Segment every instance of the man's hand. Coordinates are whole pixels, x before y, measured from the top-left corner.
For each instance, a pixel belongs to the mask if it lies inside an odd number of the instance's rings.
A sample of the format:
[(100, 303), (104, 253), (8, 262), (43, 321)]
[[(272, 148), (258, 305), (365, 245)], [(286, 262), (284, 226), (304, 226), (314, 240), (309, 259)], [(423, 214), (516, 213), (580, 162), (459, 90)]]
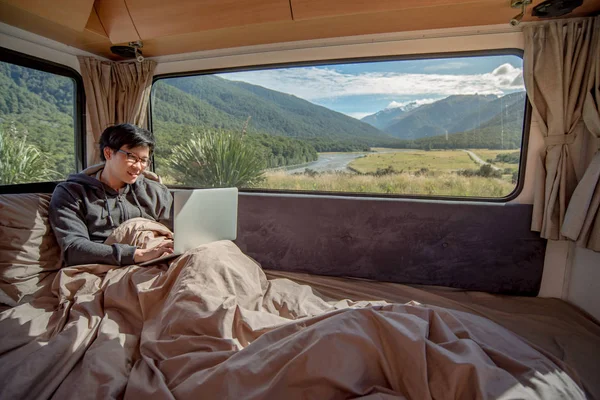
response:
[(139, 263), (144, 262), (173, 253), (173, 241), (165, 241), (155, 247), (147, 249), (136, 249), (134, 256), (134, 262)]

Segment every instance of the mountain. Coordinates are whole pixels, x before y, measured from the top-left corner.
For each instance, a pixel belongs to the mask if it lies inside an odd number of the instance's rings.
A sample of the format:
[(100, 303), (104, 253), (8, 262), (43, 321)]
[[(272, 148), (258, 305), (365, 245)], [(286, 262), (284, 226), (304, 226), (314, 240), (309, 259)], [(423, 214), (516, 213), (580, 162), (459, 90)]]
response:
[[(477, 128), (479, 126), (486, 126), (486, 124), (494, 118), (499, 116), (501, 111), (504, 110), (506, 115), (506, 110), (515, 105), (520, 109), (521, 115), (523, 110), (525, 102), (525, 92), (523, 91), (509, 94), (498, 98), (490, 102), (480, 104), (481, 107), (476, 108), (469, 114), (458, 120), (448, 128), (448, 132), (451, 133), (461, 132)], [(516, 116), (508, 113), (507, 118), (515, 118)]]
[(43, 152), (49, 163), (59, 176), (65, 176), (75, 171), (74, 126), (73, 112), (74, 96), (74, 82), (69, 78), (6, 63), (0, 62), (0, 124), (4, 134), (14, 134), (12, 127), (16, 128), (18, 136), (14, 139), (21, 140), (34, 145)]
[(421, 106), (404, 115), (386, 128), (383, 130), (395, 137), (403, 139), (414, 139), (442, 135), (457, 132), (452, 130), (452, 126), (464, 118), (480, 109), (497, 97), (490, 95), (486, 96), (478, 95), (453, 95), (433, 103)]
[(185, 125), (241, 130), (242, 126), (239, 120), (226, 113), (214, 107), (206, 101), (185, 92), (173, 86), (163, 83), (166, 81), (160, 80), (155, 85), (152, 92), (152, 111), (153, 123), (158, 122), (167, 122)]
[[(475, 128), (461, 132), (432, 137), (426, 137), (415, 140), (408, 140), (404, 141), (404, 146), (411, 148), (426, 149), (486, 148), (493, 149), (518, 149), (521, 147), (525, 106), (525, 102), (524, 93), (514, 94), (515, 101), (506, 107), (503, 107), (503, 111), (481, 125)], [(520, 97), (522, 101), (516, 101)]]
[(365, 122), (381, 130), (383, 130), (398, 120), (402, 118), (409, 112), (421, 106), (419, 103), (415, 101), (397, 107), (389, 107), (382, 110), (374, 114), (372, 114), (362, 118), (361, 121)]
[(386, 109), (361, 119), (397, 138), (412, 140), (468, 131), (484, 125), (488, 121), (499, 115), (501, 110), (516, 104), (524, 105), (525, 92), (516, 92), (499, 98), (489, 95), (454, 95), (430, 104), (411, 108), (398, 108)]
[(389, 140), (390, 136), (367, 124), (345, 115), (314, 104), (294, 96), (243, 82), (227, 80), (216, 76), (205, 76), (172, 78), (158, 81), (153, 92), (153, 117), (155, 121), (218, 127), (241, 130), (249, 117), (248, 132), (258, 132), (304, 139), (358, 140), (375, 144), (383, 140)]
[(374, 114), (369, 115), (361, 119), (361, 121), (370, 124), (378, 129), (383, 130), (389, 126), (393, 124), (399, 119), (403, 117), (407, 113), (404, 109), (400, 107), (396, 107), (394, 108), (387, 108), (380, 111)]

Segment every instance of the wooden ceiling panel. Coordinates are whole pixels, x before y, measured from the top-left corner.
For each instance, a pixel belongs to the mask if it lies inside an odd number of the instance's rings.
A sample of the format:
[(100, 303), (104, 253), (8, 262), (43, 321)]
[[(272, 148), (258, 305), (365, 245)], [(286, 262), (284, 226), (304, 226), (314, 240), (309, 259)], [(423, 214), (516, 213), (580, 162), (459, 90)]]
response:
[[(139, 38), (132, 21), (141, 18), (141, 26), (154, 23), (154, 17), (160, 23), (161, 19), (169, 22), (169, 26), (160, 26), (144, 40), (144, 55), (148, 57), (235, 47), (372, 34), (501, 24), (505, 24), (520, 11), (508, 7), (508, 0), (473, 0), (467, 3), (462, 0), (421, 0), (427, 2), (452, 2), (452, 4), (364, 13), (357, 12), (357, 0), (339, 0), (341, 4), (345, 4), (354, 11), (350, 14), (292, 20), (289, 14), (283, 19), (283, 6), (277, 15), (262, 15), (260, 5), (268, 8), (269, 3), (281, 5), (280, 0), (225, 0), (219, 5), (233, 10), (238, 3), (237, 16), (210, 26), (239, 23), (235, 25), (219, 29), (209, 29), (205, 26), (199, 26), (202, 17), (189, 13), (198, 25), (194, 28), (189, 20), (179, 28), (173, 24), (175, 14), (161, 16), (136, 14), (130, 9), (143, 5), (141, 0), (96, 0), (95, 11), (90, 14), (84, 30), (79, 32), (40, 16), (26, 11), (5, 1), (0, 0), (0, 21), (31, 32), (104, 57), (119, 59), (110, 53), (110, 46), (114, 43), (125, 43)], [(600, 0), (584, 0), (584, 4), (573, 12), (569, 17), (594, 15), (600, 11)], [(250, 4), (250, 10), (261, 15), (236, 21), (244, 13), (238, 10)], [(204, 14), (209, 15), (210, 7), (216, 7), (217, 0), (202, 0)], [(388, 0), (373, 0), (375, 8), (389, 5)], [(189, 0), (171, 0), (176, 2), (174, 9), (184, 12), (181, 5)], [(524, 21), (536, 20), (530, 16), (532, 7), (528, 7)], [(407, 0), (402, 4), (417, 4), (412, 0)], [(266, 23), (258, 23), (259, 18), (265, 18)], [(215, 11), (218, 17), (224, 10)], [(129, 12), (138, 16), (131, 19)], [(544, 1), (534, 0), (534, 5)], [(158, 0), (147, 0), (149, 4)], [(289, 0), (283, 0), (284, 6)], [(173, 33), (180, 31), (189, 33)]]
[(294, 20), (299, 20), (328, 17), (345, 15), (394, 11), (416, 8), (433, 7), (466, 3), (498, 3), (502, 1), (503, 6), (507, 6), (509, 0), (405, 0), (401, 1), (395, 0), (372, 0), (368, 1), (360, 0), (346, 0), (342, 2), (338, 0), (290, 0), (293, 12)]
[[(422, 8), (412, 8), (374, 13), (345, 15), (238, 27), (163, 37), (144, 41), (144, 55), (155, 56), (207, 50), (294, 41), (386, 33), (489, 25), (506, 24), (521, 10), (508, 7), (508, 0), (486, 0), (465, 2), (461, 0), (454, 0), (451, 4)], [(568, 16), (585, 16), (600, 12), (600, 0), (584, 0), (584, 4)], [(530, 15), (532, 7), (529, 6), (524, 21), (537, 20)], [(540, 4), (544, 0), (533, 0), (533, 5)], [(422, 0), (426, 2), (450, 0)]]
[(108, 38), (108, 36), (103, 27), (95, 8), (93, 8), (86, 25), (85, 29), (89, 31), (93, 32), (104, 37)]
[(51, 1), (47, 0), (0, 0), (0, 1), (16, 7), (35, 15), (80, 32), (84, 30), (95, 0), (55, 0)]
[(80, 49), (87, 50), (88, 44), (95, 43), (100, 43), (104, 46), (110, 46), (110, 42), (105, 35), (100, 35), (92, 31), (85, 29), (81, 32), (75, 31), (64, 26), (30, 13), (26, 12), (21, 9), (0, 1), (0, 20), (5, 23), (33, 33)]
[[(149, 56), (175, 54), (195, 51), (284, 42), (383, 33), (448, 28), (506, 23), (515, 15), (515, 10), (505, 5), (491, 8), (485, 3), (471, 3), (466, 14), (465, 5), (450, 5), (437, 7), (435, 14), (423, 13), (423, 9), (412, 9), (371, 14), (361, 14), (288, 22), (254, 25), (165, 37), (144, 41), (144, 55)], [(465, 15), (477, 15), (476, 21)]]
[(125, 0), (132, 18), (141, 38), (145, 39), (232, 27), (283, 21), (291, 21), (291, 14), (289, 0), (172, 0)]
[(104, 30), (113, 44), (141, 40), (132, 20), (125, 0), (96, 0), (94, 7)]

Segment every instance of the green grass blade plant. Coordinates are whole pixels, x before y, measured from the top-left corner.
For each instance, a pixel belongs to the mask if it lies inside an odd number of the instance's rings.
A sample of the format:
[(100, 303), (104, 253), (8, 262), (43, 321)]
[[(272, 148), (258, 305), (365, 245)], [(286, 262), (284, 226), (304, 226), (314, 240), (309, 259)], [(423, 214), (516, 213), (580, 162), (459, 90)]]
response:
[(0, 127), (0, 184), (5, 185), (46, 181), (55, 179), (57, 175), (55, 172), (48, 168), (47, 162), (44, 156), (38, 148), (27, 143), (27, 137), (26, 133), (21, 136), (13, 126), (6, 131)]
[(189, 142), (175, 147), (169, 161), (169, 166), (175, 179), (180, 183), (187, 186), (208, 187), (250, 187), (254, 186), (263, 180), (263, 171), (265, 167), (265, 163), (259, 152), (245, 140), (243, 134), (225, 131), (207, 131), (193, 134)]

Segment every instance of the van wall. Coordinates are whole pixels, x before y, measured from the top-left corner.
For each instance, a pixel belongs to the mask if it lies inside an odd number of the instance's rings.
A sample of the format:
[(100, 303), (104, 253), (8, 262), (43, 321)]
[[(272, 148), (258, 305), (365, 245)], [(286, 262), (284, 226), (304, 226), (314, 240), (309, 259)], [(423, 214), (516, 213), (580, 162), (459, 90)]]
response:
[(600, 321), (600, 253), (586, 249), (578, 248), (571, 246), (571, 250), (572, 254), (570, 266), (565, 281), (565, 293), (563, 298), (585, 310)]
[(67, 66), (79, 72), (80, 72), (79, 64), (76, 57), (78, 55), (93, 55), (55, 41), (39, 36), (0, 22), (0, 46), (16, 51)]
[[(317, 60), (323, 60), (390, 55), (425, 54), (507, 48), (523, 49), (523, 35), (519, 30), (508, 25), (490, 26), (364, 36), (249, 47), (238, 49), (227, 49), (196, 53), (157, 57), (156, 75), (161, 74), (216, 69), (230, 67)], [(563, 298), (582, 308), (600, 320), (600, 253), (579, 249), (566, 242), (548, 241), (540, 296)], [(85, 52), (4, 24), (0, 23), (0, 43), (4, 47), (68, 66), (79, 72), (78, 55), (92, 55)], [(543, 143), (536, 121), (532, 119), (527, 159), (527, 166), (524, 189), (512, 203), (533, 204), (533, 174)]]

